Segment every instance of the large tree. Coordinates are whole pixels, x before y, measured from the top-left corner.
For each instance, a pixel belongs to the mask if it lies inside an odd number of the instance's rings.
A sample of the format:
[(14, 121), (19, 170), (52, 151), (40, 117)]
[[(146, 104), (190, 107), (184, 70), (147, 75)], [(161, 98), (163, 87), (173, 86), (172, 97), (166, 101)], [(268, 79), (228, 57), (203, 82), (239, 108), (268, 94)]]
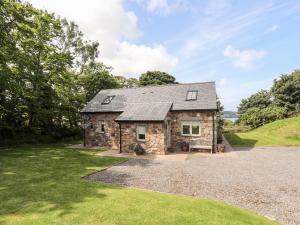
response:
[[(60, 19), (55, 15), (42, 10), (35, 9), (32, 5), (15, 0), (1, 0), (0, 5), (0, 119), (0, 134), (8, 137), (10, 133), (30, 129), (30, 131), (43, 131), (48, 134), (54, 129), (62, 128), (63, 133), (68, 128), (76, 128), (80, 119), (79, 111), (88, 100), (100, 90), (106, 88), (119, 87), (118, 81), (110, 73), (110, 69), (98, 61), (98, 42), (84, 41), (83, 34), (75, 23)], [(5, 139), (0, 136), (0, 140)]]
[(167, 73), (159, 71), (148, 71), (145, 73), (141, 74), (141, 75), (139, 78), (139, 82), (141, 86), (153, 85), (172, 84), (177, 83), (175, 77)]
[(239, 104), (237, 113), (239, 116), (246, 112), (249, 109), (254, 107), (257, 108), (261, 109), (267, 107), (272, 104), (271, 96), (270, 92), (269, 92), (265, 90), (260, 90), (260, 91), (254, 94), (247, 98), (241, 100), (241, 103)]
[(131, 88), (132, 87), (138, 87), (139, 85), (139, 80), (136, 78), (127, 78), (123, 76), (115, 76), (115, 77), (118, 81), (121, 87)]
[(279, 106), (287, 108), (289, 111), (293, 111), (300, 110), (300, 70), (296, 70), (290, 74), (287, 74), (281, 75), (279, 79), (275, 79), (273, 85), (271, 89), (271, 92), (274, 98), (274, 103)]

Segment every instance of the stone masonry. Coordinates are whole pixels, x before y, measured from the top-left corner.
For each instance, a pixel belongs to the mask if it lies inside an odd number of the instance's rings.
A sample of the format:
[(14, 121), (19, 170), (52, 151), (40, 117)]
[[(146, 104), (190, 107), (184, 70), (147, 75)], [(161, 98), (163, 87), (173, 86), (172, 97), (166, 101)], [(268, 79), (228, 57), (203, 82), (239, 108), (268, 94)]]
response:
[[(213, 134), (213, 112), (204, 112), (188, 111), (182, 112), (178, 111), (173, 111), (170, 113), (171, 123), (171, 145), (172, 149), (180, 149), (181, 145), (182, 142), (187, 141), (194, 138), (199, 138), (203, 139), (208, 142), (212, 140)], [(200, 121), (200, 136), (182, 136), (181, 133), (181, 122), (183, 121)]]
[[(124, 123), (121, 123), (122, 139), (122, 150), (126, 152), (133, 152), (134, 146), (138, 143), (140, 143), (145, 149), (147, 153), (158, 154), (165, 154), (166, 150), (165, 137), (165, 124), (162, 122), (143, 122), (139, 123), (133, 122), (128, 122)], [(138, 141), (137, 139), (136, 126), (140, 124), (146, 126), (146, 130), (145, 141)]]
[[(186, 111), (170, 111), (167, 116), (166, 121), (160, 122), (121, 122), (122, 144), (122, 150), (125, 152), (132, 152), (135, 145), (139, 142), (145, 148), (147, 153), (156, 154), (165, 154), (167, 151), (167, 131), (166, 126), (167, 120), (171, 121), (171, 148), (176, 150), (180, 149), (182, 142), (187, 141), (193, 138), (200, 138), (208, 142), (212, 141), (213, 131), (213, 112), (207, 111), (208, 112)], [(119, 149), (119, 136), (120, 132), (118, 123), (114, 121), (120, 113), (91, 113), (86, 115), (85, 123), (89, 125), (85, 130), (85, 140), (87, 146), (99, 146), (108, 147), (114, 149)], [(200, 121), (200, 136), (181, 136), (181, 125), (182, 121)], [(146, 132), (145, 141), (137, 141), (136, 126), (140, 124), (146, 126)], [(100, 133), (97, 124), (98, 120), (104, 121), (104, 133)]]
[[(93, 114), (86, 114), (87, 120), (86, 118), (85, 124), (89, 126), (85, 129), (85, 137), (86, 145), (89, 146), (98, 146), (109, 147), (113, 149), (119, 149), (119, 124), (114, 121), (115, 119), (119, 114), (120, 113), (97, 113)], [(104, 133), (100, 133), (97, 124), (98, 119), (99, 120), (104, 121), (104, 128), (105, 132)]]

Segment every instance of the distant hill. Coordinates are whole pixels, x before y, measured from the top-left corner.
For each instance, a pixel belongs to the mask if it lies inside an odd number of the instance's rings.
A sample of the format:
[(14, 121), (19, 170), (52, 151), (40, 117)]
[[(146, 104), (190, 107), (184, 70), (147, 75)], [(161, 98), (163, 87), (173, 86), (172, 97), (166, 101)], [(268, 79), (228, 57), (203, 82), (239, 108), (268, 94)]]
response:
[(235, 111), (224, 111), (224, 118), (238, 118), (238, 117)]
[(225, 133), (226, 138), (232, 145), (237, 146), (300, 146), (300, 115), (295, 117), (281, 120), (278, 120), (262, 126), (251, 131), (242, 133)]

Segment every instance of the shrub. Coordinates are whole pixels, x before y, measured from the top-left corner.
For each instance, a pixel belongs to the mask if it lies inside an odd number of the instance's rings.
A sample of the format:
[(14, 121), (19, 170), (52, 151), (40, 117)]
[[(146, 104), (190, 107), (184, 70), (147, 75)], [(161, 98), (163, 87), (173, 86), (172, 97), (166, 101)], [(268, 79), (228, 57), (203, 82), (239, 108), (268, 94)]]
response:
[(136, 154), (137, 155), (141, 155), (145, 154), (146, 151), (145, 150), (141, 144), (139, 143), (137, 143), (134, 148), (135, 149), (133, 149)]
[(287, 112), (286, 108), (273, 105), (261, 109), (256, 107), (249, 108), (246, 112), (241, 115), (240, 120), (242, 124), (250, 126), (251, 128), (255, 128), (278, 119), (282, 119), (286, 117), (287, 113)]

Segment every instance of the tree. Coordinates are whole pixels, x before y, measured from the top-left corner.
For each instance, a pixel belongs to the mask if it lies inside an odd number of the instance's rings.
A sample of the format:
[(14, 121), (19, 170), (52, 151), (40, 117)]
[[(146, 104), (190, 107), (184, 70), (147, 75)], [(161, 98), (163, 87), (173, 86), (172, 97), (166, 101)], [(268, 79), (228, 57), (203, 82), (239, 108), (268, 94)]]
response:
[(300, 106), (300, 70), (296, 70), (290, 74), (287, 74), (281, 75), (279, 79), (275, 79), (273, 85), (271, 89), (271, 92), (274, 98), (274, 102), (277, 106), (286, 107), (288, 110), (293, 112), (298, 110), (299, 112)]
[(127, 78), (123, 76), (115, 76), (115, 77), (118, 81), (121, 87), (129, 88), (134, 87), (138, 87), (139, 85), (139, 80), (136, 78)]
[(241, 115), (239, 119), (242, 124), (250, 126), (251, 128), (255, 128), (270, 122), (286, 117), (287, 113), (287, 111), (285, 108), (276, 106), (277, 105), (270, 105), (269, 107), (263, 108), (253, 107), (248, 109)]
[(141, 86), (154, 85), (170, 84), (174, 84), (177, 83), (175, 77), (172, 76), (167, 73), (159, 71), (148, 71), (145, 73), (141, 74), (141, 75), (139, 78), (139, 82)]
[(240, 105), (239, 103), (237, 114), (240, 116), (245, 113), (248, 109), (255, 107), (260, 109), (268, 107), (272, 102), (271, 98), (271, 94), (267, 91), (266, 90), (262, 90), (258, 92), (245, 99), (242, 99)]
[(75, 23), (64, 20), (46, 11), (35, 9), (31, 4), (21, 2), (17, 0), (1, 0), (0, 5), (0, 110), (0, 141), (13, 137), (16, 132), (23, 132), (23, 136), (28, 133), (51, 134), (58, 130), (55, 135), (56, 137), (64, 135), (70, 130), (79, 128), (80, 116), (79, 112), (85, 102), (89, 100), (100, 90), (106, 88), (115, 88), (120, 86), (117, 80), (110, 73), (110, 69), (98, 61), (98, 43), (84, 40), (83, 34)]
[(87, 67), (84, 69), (82, 74), (80, 77), (81, 81), (86, 93), (86, 101), (90, 101), (100, 90), (105, 89), (113, 88), (117, 88), (121, 87), (118, 81), (114, 76), (110, 74), (110, 67), (108, 67), (101, 63), (96, 63), (95, 65)]
[(216, 116), (217, 132), (217, 142), (220, 143), (222, 142), (222, 135), (224, 123), (224, 107), (221, 103), (218, 97), (217, 100), (217, 111)]

